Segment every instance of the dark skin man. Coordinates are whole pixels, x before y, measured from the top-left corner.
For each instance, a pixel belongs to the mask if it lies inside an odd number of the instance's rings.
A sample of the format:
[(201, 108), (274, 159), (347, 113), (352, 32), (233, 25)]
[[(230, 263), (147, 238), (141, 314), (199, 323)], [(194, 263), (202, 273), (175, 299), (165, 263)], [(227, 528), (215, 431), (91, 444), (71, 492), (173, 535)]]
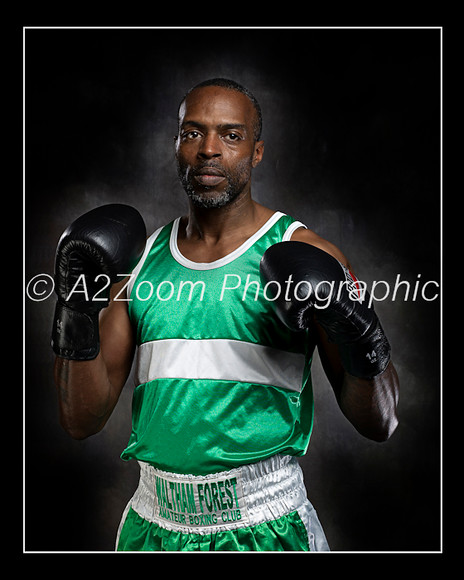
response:
[[(255, 138), (256, 112), (250, 100), (244, 94), (221, 87), (200, 87), (189, 94), (179, 110), (179, 132), (175, 144), (179, 174), (189, 197), (189, 213), (181, 219), (178, 236), (178, 246), (181, 253), (192, 262), (208, 263), (227, 255), (239, 247), (267, 221), (274, 212), (252, 200), (251, 185), (252, 170), (262, 161), (265, 143)], [(113, 411), (130, 371), (135, 347), (133, 332), (128, 315), (126, 302), (118, 300), (112, 302), (100, 314), (100, 329), (101, 351), (92, 361), (72, 361), (57, 356), (55, 366), (55, 379), (58, 390), (62, 425), (72, 436), (80, 440), (101, 430)], [(381, 374), (370, 380), (353, 377), (346, 372), (341, 364), (337, 346), (329, 342), (323, 329), (314, 321), (318, 348), (325, 372), (333, 388), (342, 412), (361, 434), (376, 441), (384, 441), (390, 437), (398, 423), (396, 411), (399, 388), (397, 374), (391, 361)], [(326, 252), (348, 267), (348, 261), (338, 248), (308, 229), (298, 228), (291, 239), (312, 245)], [(117, 296), (125, 284), (124, 280), (111, 288), (111, 297)]]

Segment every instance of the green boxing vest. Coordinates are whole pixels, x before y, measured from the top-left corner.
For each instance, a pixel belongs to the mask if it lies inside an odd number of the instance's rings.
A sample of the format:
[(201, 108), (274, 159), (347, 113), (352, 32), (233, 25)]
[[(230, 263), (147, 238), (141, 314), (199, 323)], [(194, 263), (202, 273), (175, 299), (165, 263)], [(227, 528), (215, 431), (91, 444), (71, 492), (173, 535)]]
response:
[(259, 264), (263, 253), (272, 244), (288, 240), (301, 223), (277, 211), (249, 240), (227, 256), (210, 263), (199, 263), (188, 260), (177, 249), (177, 236), (180, 218), (156, 231), (148, 240), (144, 254), (133, 272), (128, 289), (130, 319), (135, 328), (137, 348), (132, 414), (132, 433), (121, 458), (143, 461), (165, 471), (184, 474), (205, 475), (260, 461), (276, 454), (303, 456), (308, 446), (313, 422), (313, 398), (310, 371), (314, 343), (306, 333), (293, 333), (279, 321), (273, 310), (271, 285), (264, 286), (260, 281)]

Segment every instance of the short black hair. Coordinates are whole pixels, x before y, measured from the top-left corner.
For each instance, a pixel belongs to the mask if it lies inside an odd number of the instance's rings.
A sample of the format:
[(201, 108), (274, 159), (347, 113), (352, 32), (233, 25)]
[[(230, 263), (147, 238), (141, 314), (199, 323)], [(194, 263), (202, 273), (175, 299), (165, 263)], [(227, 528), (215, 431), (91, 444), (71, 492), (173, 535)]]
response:
[(179, 106), (178, 111), (180, 110), (180, 107), (190, 93), (196, 89), (204, 87), (214, 86), (221, 87), (239, 92), (248, 97), (254, 106), (256, 114), (256, 120), (254, 128), (254, 137), (256, 142), (260, 139), (262, 131), (262, 114), (260, 105), (250, 90), (235, 81), (224, 78), (213, 78), (201, 82), (189, 89), (182, 99)]

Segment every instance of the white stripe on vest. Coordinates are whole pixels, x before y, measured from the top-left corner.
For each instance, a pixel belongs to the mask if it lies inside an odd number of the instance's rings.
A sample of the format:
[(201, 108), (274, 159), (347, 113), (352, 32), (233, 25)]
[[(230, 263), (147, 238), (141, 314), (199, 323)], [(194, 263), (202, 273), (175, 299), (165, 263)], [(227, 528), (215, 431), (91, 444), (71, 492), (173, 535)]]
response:
[(198, 340), (176, 339), (164, 339), (145, 343), (139, 346), (137, 355), (138, 359), (137, 385), (156, 379), (169, 378), (226, 380), (274, 386), (297, 392), (301, 391), (305, 360), (304, 354), (286, 352), (278, 349), (251, 343), (226, 339), (208, 339)]

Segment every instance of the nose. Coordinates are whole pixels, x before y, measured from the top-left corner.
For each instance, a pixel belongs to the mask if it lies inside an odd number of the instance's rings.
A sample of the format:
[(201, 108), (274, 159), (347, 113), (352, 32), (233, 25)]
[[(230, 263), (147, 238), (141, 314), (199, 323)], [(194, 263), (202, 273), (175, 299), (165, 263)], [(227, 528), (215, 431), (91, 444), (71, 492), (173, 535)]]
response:
[(219, 136), (213, 133), (208, 133), (202, 138), (198, 152), (199, 157), (206, 159), (216, 158), (221, 156), (221, 152)]

